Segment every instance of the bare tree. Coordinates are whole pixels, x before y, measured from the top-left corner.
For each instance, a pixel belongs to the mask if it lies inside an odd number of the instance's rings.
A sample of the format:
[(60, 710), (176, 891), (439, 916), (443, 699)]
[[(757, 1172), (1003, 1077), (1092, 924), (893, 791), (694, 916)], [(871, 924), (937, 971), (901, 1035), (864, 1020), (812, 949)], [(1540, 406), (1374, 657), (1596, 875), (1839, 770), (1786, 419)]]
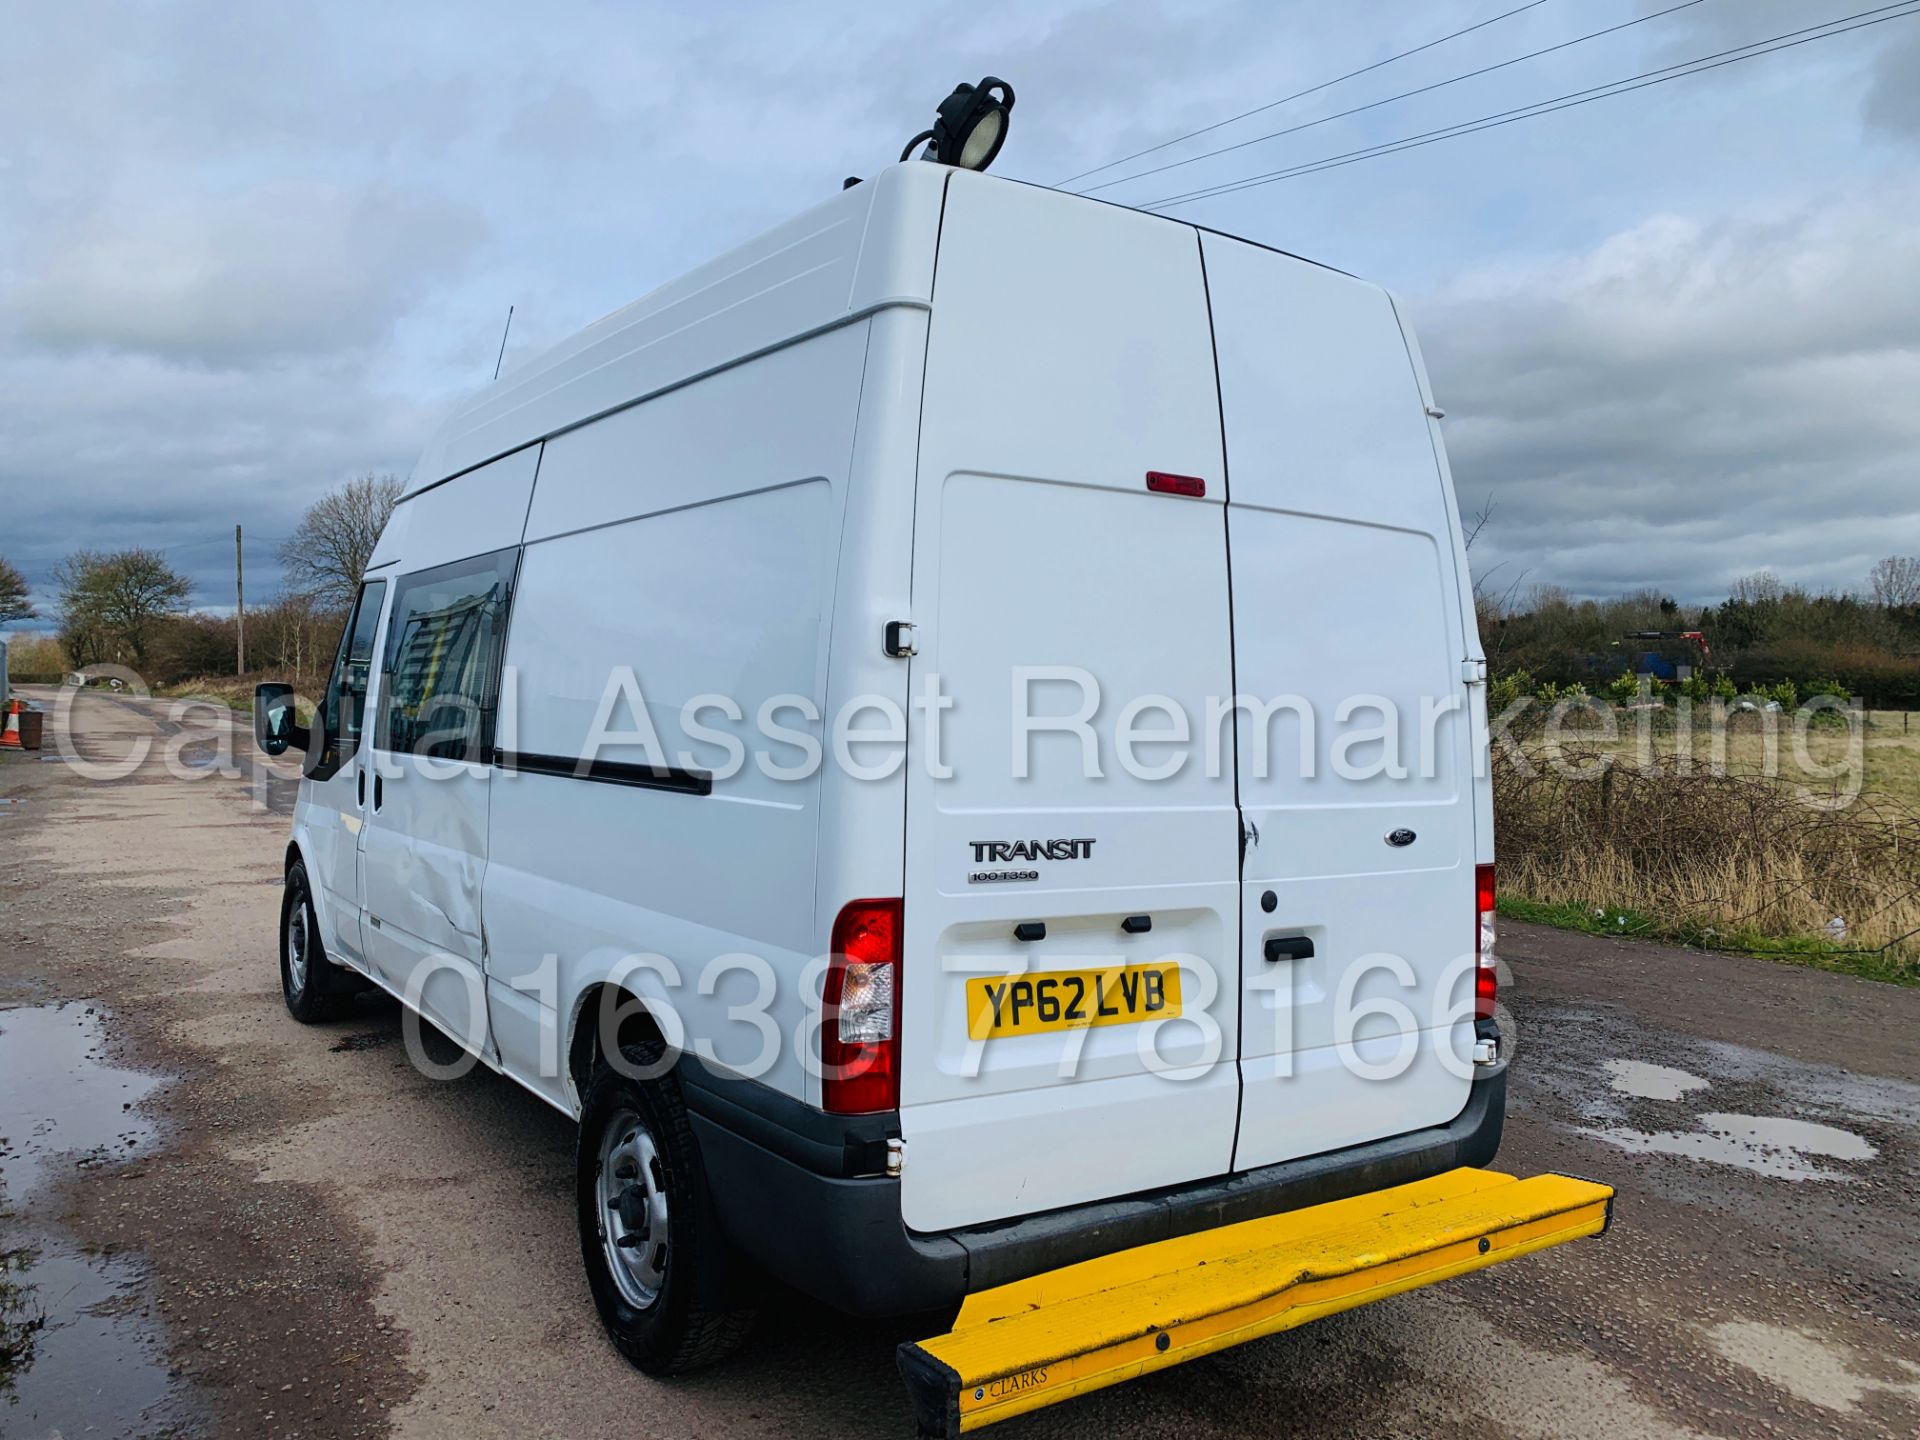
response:
[(1493, 518), (1496, 508), (1495, 498), (1490, 494), (1478, 512), (1463, 524), (1463, 547), (1470, 551), (1483, 531)]
[(1876, 563), (1869, 573), (1870, 590), (1873, 603), (1885, 609), (1920, 606), (1920, 556), (1889, 556)]
[(325, 608), (339, 609), (350, 606), (358, 591), (366, 565), (404, 487), (399, 475), (370, 473), (354, 478), (313, 504), (278, 553), (286, 568), (286, 587)]
[(0, 624), (37, 618), (37, 611), (31, 602), (29, 587), (21, 571), (0, 556)]
[(1777, 576), (1769, 570), (1762, 570), (1736, 578), (1729, 589), (1732, 600), (1748, 604), (1758, 604), (1780, 601), (1786, 589)]
[(324, 682), (324, 677), (346, 616), (345, 612), (321, 609), (303, 595), (285, 594), (271, 605), (249, 615), (249, 646), (259, 664), (302, 686)]
[[(1472, 575), (1472, 594), (1477, 628), (1483, 642), (1488, 648), (1488, 660), (1497, 667), (1504, 652), (1506, 628), (1503, 622), (1513, 614), (1516, 596), (1530, 571), (1518, 570), (1502, 590), (1494, 590), (1494, 578), (1512, 562), (1504, 561)], [(1494, 516), (1498, 504), (1490, 493), (1479, 511), (1469, 520), (1463, 520), (1463, 548), (1470, 552)]]
[(163, 620), (184, 610), (192, 592), (191, 582), (168, 565), (161, 551), (136, 548), (107, 554), (81, 550), (67, 556), (56, 570), (56, 581), (61, 587), (61, 641), (79, 666), (126, 655), (137, 665), (145, 662)]

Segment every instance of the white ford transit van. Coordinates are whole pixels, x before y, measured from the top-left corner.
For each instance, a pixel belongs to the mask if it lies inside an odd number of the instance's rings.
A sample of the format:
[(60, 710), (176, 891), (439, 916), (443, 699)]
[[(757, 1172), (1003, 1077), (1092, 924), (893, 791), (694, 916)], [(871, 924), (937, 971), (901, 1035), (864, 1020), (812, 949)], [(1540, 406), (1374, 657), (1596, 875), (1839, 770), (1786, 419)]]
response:
[(592, 1289), (613, 1340), (640, 1367), (664, 1374), (712, 1360), (738, 1340), (761, 1271), (854, 1313), (926, 1312), (1072, 1263), (1484, 1165), (1498, 1145), (1505, 1095), (1493, 1015), (1491, 818), (1482, 660), (1455, 502), (1420, 354), (1390, 296), (1337, 270), (1176, 221), (931, 163), (899, 164), (599, 323), (465, 404), (434, 438), (376, 550), (310, 733), (275, 687), (258, 707), (264, 748), (306, 745), (280, 943), (287, 1004), (306, 1021), (372, 981), (579, 1124), (579, 1222)]

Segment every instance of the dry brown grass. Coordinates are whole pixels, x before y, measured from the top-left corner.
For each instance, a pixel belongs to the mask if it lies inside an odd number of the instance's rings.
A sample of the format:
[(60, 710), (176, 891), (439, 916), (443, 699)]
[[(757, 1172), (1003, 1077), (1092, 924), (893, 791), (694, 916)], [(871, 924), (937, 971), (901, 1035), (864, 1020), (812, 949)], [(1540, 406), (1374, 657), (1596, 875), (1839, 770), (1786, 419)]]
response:
[[(1920, 978), (1920, 812), (1894, 797), (1867, 791), (1837, 810), (1815, 807), (1795, 785), (1756, 774), (1677, 773), (1671, 764), (1644, 770), (1622, 764), (1610, 749), (1569, 747), (1558, 764), (1544, 763), (1540, 750), (1496, 750), (1494, 769), (1501, 885), (1504, 894), (1539, 908), (1540, 918), (1729, 948), (1780, 952), (1891, 978)], [(1827, 933), (1835, 916), (1845, 921), (1844, 940)]]
[[(1789, 718), (1783, 721), (1771, 747), (1759, 724), (1750, 716), (1727, 727), (1719, 758), (1730, 773), (1753, 776), (1772, 773), (1785, 784), (1803, 786), (1813, 791), (1860, 789), (1900, 800), (1920, 811), (1920, 728), (1899, 712), (1874, 712), (1859, 739), (1842, 726), (1818, 726), (1805, 732), (1805, 754), (1817, 773), (1801, 774)], [(1701, 727), (1684, 747), (1672, 729), (1657, 730), (1650, 736), (1651, 759), (1663, 765), (1678, 754), (1688, 756), (1696, 768), (1710, 766), (1715, 762), (1714, 739)], [(1608, 747), (1623, 760), (1637, 763), (1641, 757), (1639, 740), (1629, 731)], [(1858, 775), (1849, 775), (1848, 766), (1858, 766)]]
[[(204, 676), (157, 689), (155, 694), (170, 698), (210, 700), (241, 712), (251, 713), (256, 682), (270, 680), (292, 683), (301, 699), (322, 693), (328, 681), (325, 672), (296, 676), (289, 673), (257, 672), (242, 676)], [(303, 713), (309, 706), (302, 704)]]

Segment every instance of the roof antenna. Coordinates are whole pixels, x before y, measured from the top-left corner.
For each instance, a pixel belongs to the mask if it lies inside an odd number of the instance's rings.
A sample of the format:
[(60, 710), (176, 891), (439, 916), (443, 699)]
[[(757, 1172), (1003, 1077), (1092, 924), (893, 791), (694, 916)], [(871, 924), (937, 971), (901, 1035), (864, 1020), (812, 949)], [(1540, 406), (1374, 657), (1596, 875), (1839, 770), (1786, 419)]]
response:
[(492, 378), (497, 382), (504, 356), (504, 351), (510, 331), (514, 310), (514, 306), (510, 304), (496, 361), (496, 366)]

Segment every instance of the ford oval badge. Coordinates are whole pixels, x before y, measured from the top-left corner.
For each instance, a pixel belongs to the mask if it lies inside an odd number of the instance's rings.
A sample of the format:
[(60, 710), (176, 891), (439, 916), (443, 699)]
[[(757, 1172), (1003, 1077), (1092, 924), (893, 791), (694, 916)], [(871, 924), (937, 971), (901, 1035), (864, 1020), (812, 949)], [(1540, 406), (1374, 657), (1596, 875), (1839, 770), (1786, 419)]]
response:
[(1417, 838), (1416, 832), (1407, 828), (1397, 828), (1388, 833), (1385, 837), (1386, 843), (1397, 848), (1401, 848), (1411, 845)]

